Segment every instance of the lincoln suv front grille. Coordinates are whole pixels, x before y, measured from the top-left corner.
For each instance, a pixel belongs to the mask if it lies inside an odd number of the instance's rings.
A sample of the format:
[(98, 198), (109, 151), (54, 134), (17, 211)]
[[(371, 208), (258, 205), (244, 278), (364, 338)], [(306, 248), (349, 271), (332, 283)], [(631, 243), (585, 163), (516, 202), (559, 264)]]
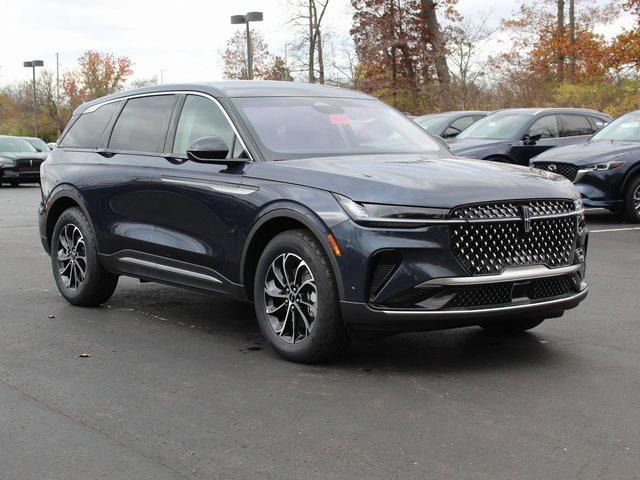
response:
[(564, 163), (544, 162), (535, 162), (532, 166), (539, 169), (549, 171), (553, 173), (556, 173), (565, 177), (571, 181), (575, 181), (579, 169), (580, 168), (574, 165)]
[(470, 221), (450, 226), (450, 237), (453, 253), (461, 264), (473, 275), (499, 274), (505, 269), (510, 267), (532, 265), (545, 265), (551, 268), (570, 265), (576, 245), (577, 229), (577, 217), (573, 213), (575, 207), (573, 201), (551, 201), (507, 202), (460, 207), (452, 212), (451, 218)]

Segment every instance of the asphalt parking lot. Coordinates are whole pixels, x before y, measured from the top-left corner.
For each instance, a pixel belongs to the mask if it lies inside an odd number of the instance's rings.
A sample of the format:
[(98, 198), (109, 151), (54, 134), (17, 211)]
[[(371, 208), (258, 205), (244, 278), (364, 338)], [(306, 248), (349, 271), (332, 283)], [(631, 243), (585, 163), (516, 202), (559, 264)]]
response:
[(365, 478), (564, 479), (640, 479), (640, 230), (600, 210), (588, 214), (591, 233), (588, 276), (591, 294), (579, 308), (516, 338), (490, 336), (478, 328), (395, 336), (374, 344), (356, 344), (341, 361), (324, 366), (303, 366), (282, 361), (263, 345), (251, 307), (223, 298), (122, 278), (114, 297), (101, 309), (82, 309), (68, 305), (57, 292), (38, 236), (36, 212), (40, 192), (34, 186), (0, 189), (0, 479), (123, 479), (262, 478), (285, 479)]

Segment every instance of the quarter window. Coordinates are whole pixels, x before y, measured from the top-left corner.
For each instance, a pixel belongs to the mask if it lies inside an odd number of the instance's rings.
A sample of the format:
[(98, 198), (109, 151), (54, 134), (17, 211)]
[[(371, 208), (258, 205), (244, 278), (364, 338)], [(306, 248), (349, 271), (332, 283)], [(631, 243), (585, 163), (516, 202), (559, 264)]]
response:
[(160, 95), (154, 96), (135, 98), (128, 100), (114, 127), (109, 145), (109, 149), (125, 151), (159, 152), (163, 150), (166, 133), (176, 99), (176, 95)]
[(194, 95), (187, 95), (177, 127), (173, 148), (173, 153), (185, 154), (189, 145), (194, 141), (200, 138), (214, 136), (221, 138), (226, 144), (232, 154), (241, 152), (241, 148), (235, 137), (235, 133), (224, 114), (216, 103), (205, 97)]
[(562, 125), (561, 134), (562, 137), (590, 135), (594, 133), (594, 130), (586, 117), (582, 115), (560, 115), (560, 120)]
[(597, 117), (591, 116), (589, 118), (596, 132), (599, 131), (607, 125), (606, 121)]
[(70, 147), (96, 149), (107, 125), (112, 116), (120, 104), (120, 102), (114, 102), (102, 106), (90, 113), (83, 113), (72, 125), (60, 144), (61, 147)]
[(535, 121), (528, 130), (527, 134), (536, 134), (538, 133), (542, 134), (541, 138), (557, 138), (559, 135), (558, 123), (557, 119), (555, 115), (549, 115), (542, 117)]

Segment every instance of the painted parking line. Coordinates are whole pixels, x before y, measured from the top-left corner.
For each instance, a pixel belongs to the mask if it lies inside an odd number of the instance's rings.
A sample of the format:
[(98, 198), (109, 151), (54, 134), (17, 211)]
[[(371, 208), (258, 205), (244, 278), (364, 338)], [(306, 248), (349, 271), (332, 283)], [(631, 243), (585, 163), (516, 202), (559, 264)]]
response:
[(619, 228), (607, 229), (593, 230), (589, 230), (590, 233), (604, 233), (608, 232), (627, 231), (640, 230), (640, 227), (629, 227), (627, 228)]

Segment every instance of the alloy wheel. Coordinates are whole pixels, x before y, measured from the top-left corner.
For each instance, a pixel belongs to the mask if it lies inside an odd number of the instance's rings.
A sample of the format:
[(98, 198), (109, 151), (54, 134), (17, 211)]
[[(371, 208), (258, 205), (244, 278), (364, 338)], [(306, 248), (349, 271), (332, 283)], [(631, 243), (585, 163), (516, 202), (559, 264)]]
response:
[(85, 279), (87, 267), (86, 250), (86, 246), (83, 235), (78, 227), (72, 224), (68, 224), (63, 227), (58, 238), (57, 247), (57, 258), (58, 272), (67, 289), (76, 290), (81, 286)]
[(294, 344), (301, 342), (308, 337), (314, 327), (318, 305), (317, 289), (313, 275), (307, 263), (300, 257), (292, 253), (283, 253), (272, 262), (267, 272), (264, 285), (265, 308), (268, 320), (275, 333), (285, 342)]
[(633, 195), (633, 206), (636, 212), (640, 215), (640, 185), (638, 185)]

